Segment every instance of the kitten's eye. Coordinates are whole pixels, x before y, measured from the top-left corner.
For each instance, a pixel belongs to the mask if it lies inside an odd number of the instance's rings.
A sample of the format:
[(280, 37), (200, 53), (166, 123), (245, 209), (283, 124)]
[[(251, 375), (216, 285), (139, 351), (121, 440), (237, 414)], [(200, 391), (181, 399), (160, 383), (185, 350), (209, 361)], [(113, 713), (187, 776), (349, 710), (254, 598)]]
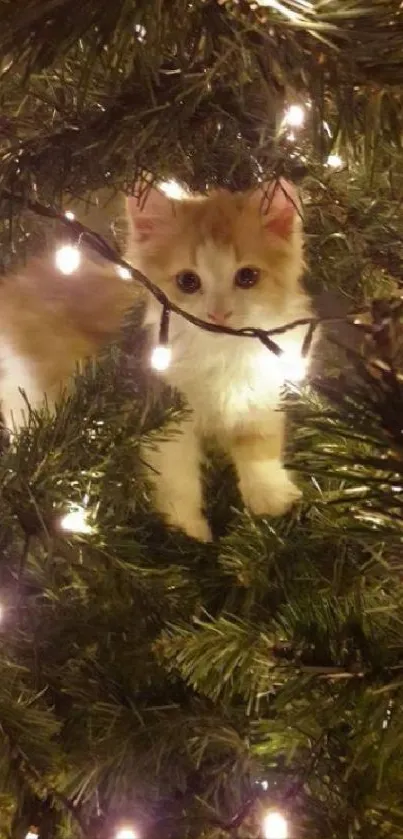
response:
[(244, 266), (237, 271), (234, 279), (235, 285), (241, 288), (245, 289), (250, 288), (256, 284), (259, 280), (260, 276), (260, 269), (250, 266)]
[(199, 277), (195, 272), (189, 271), (182, 271), (177, 274), (175, 278), (177, 284), (180, 289), (185, 293), (189, 294), (193, 294), (201, 288), (201, 281)]

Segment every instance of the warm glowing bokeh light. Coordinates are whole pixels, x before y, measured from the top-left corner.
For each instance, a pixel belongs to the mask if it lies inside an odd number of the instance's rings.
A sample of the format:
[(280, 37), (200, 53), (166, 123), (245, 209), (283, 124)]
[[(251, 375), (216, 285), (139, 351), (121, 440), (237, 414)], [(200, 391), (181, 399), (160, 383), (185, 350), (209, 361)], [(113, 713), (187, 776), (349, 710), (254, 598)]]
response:
[(327, 159), (327, 165), (333, 168), (339, 168), (343, 167), (343, 161), (339, 154), (330, 154)]
[(56, 266), (61, 273), (68, 275), (76, 271), (80, 264), (81, 258), (80, 250), (76, 246), (70, 245), (64, 245), (56, 249), (55, 256), (55, 262)]
[(167, 197), (178, 200), (183, 199), (187, 194), (185, 190), (181, 186), (179, 183), (172, 179), (168, 181), (159, 183), (159, 189), (167, 195)]
[(306, 375), (308, 366), (308, 359), (303, 357), (298, 349), (293, 350), (286, 350), (277, 360), (285, 381), (296, 383), (303, 381)]
[(120, 827), (115, 834), (115, 839), (138, 839), (138, 833), (129, 825)]
[(284, 349), (281, 355), (277, 356), (269, 350), (265, 348), (261, 348), (254, 357), (254, 363), (256, 376), (256, 380), (253, 384), (253, 388), (255, 392), (264, 391), (267, 386), (267, 377), (281, 389), (286, 383), (295, 384), (302, 382), (307, 375), (309, 363), (309, 359), (302, 357), (300, 345), (296, 345)]
[(63, 530), (79, 534), (88, 534), (93, 532), (93, 528), (88, 521), (88, 511), (82, 507), (74, 507), (60, 520), (60, 525)]
[(144, 43), (146, 39), (147, 31), (145, 27), (141, 24), (136, 24), (135, 27), (134, 27), (137, 39), (140, 43)]
[(286, 819), (280, 812), (272, 811), (265, 816), (263, 820), (263, 833), (264, 839), (288, 839), (288, 824)]
[(117, 272), (121, 279), (126, 280), (130, 280), (132, 275), (129, 269), (123, 266), (119, 265), (116, 268)]
[(298, 128), (303, 126), (305, 119), (305, 112), (302, 106), (294, 104), (289, 107), (285, 113), (283, 120), (284, 124), (292, 128)]
[(171, 360), (172, 352), (170, 347), (161, 345), (154, 348), (151, 357), (151, 367), (157, 371), (161, 372), (165, 371), (169, 367)]

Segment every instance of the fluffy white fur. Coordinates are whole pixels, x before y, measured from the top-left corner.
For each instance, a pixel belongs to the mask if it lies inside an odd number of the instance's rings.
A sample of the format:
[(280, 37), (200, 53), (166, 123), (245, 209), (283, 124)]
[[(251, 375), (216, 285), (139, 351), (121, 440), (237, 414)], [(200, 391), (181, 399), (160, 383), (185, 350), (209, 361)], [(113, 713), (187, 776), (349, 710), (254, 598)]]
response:
[[(179, 435), (146, 452), (145, 457), (157, 476), (154, 481), (156, 505), (171, 525), (181, 528), (196, 539), (207, 540), (212, 535), (202, 511), (203, 504), (200, 477), (203, 437), (212, 436), (230, 453), (238, 472), (240, 489), (245, 503), (255, 514), (280, 515), (301, 495), (282, 465), (284, 417), (279, 409), (283, 378), (277, 358), (257, 340), (206, 333), (172, 314), (170, 328), (172, 363), (164, 375), (167, 382), (181, 391), (192, 409), (192, 419), (184, 424)], [(167, 198), (153, 192), (142, 211), (134, 201), (128, 201), (134, 230), (130, 252), (132, 261), (166, 291), (181, 307), (205, 320), (209, 320), (209, 313), (233, 313), (224, 322), (236, 328), (247, 326), (271, 328), (311, 314), (309, 302), (299, 285), (302, 264), (302, 237), (299, 218), (294, 206), (295, 192), (290, 198), (276, 193), (266, 217), (254, 194), (240, 197), (224, 193), (175, 206), (173, 213)], [(260, 267), (262, 278), (253, 290), (234, 287), (234, 277), (238, 268), (245, 265)], [(184, 269), (193, 270), (201, 279), (201, 289), (194, 294), (183, 294), (175, 284), (176, 273)], [(278, 339), (282, 349), (295, 349), (301, 346), (306, 329), (296, 330)], [(145, 321), (154, 327), (157, 340), (162, 308), (151, 298)]]
[[(299, 284), (303, 265), (303, 244), (296, 192), (285, 182), (245, 193), (213, 192), (210, 196), (173, 203), (157, 190), (151, 190), (143, 207), (133, 198), (127, 202), (131, 230), (128, 251), (132, 263), (164, 290), (170, 299), (192, 314), (236, 327), (255, 326), (269, 329), (311, 314), (309, 301)], [(281, 388), (283, 380), (276, 357), (256, 340), (206, 333), (173, 314), (170, 327), (172, 362), (164, 377), (184, 395), (193, 413), (174, 437), (144, 452), (154, 476), (155, 504), (168, 523), (203, 541), (212, 537), (204, 515), (200, 471), (203, 438), (214, 436), (234, 461), (244, 502), (254, 513), (278, 515), (288, 509), (301, 494), (282, 465), (284, 418), (281, 408)], [(7, 426), (20, 425), (26, 405), (18, 389), (25, 390), (31, 406), (39, 406), (45, 393), (50, 406), (72, 377), (77, 361), (93, 354), (117, 332), (124, 315), (136, 300), (137, 286), (123, 282), (110, 267), (84, 263), (77, 276), (62, 276), (47, 259), (32, 264), (21, 274), (8, 278), (0, 288), (0, 398)], [(249, 265), (258, 269), (258, 282), (252, 288), (240, 288), (234, 281), (238, 269)], [(196, 272), (201, 285), (195, 294), (187, 294), (178, 286), (177, 275), (184, 270)], [(150, 297), (145, 321), (158, 333), (162, 308)], [(278, 339), (281, 346), (292, 350), (301, 345), (305, 330), (296, 330)]]

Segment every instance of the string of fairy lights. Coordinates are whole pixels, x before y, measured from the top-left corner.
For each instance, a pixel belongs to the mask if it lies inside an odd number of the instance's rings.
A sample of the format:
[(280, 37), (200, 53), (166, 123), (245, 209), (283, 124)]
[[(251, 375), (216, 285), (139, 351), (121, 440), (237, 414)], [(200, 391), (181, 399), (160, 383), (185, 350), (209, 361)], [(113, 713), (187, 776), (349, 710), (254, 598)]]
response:
[[(263, 817), (262, 822), (262, 839), (288, 839), (289, 833), (287, 820), (281, 812), (273, 809), (267, 812)], [(141, 839), (140, 835), (132, 825), (123, 824), (117, 828), (114, 839)], [(38, 839), (38, 836), (33, 837), (28, 835), (25, 839)]]
[[(270, 330), (252, 328), (234, 329), (230, 327), (211, 323), (195, 317), (174, 304), (161, 290), (140, 272), (127, 263), (104, 239), (78, 222), (70, 209), (63, 213), (35, 202), (28, 202), (29, 208), (41, 215), (57, 219), (70, 227), (70, 238), (77, 241), (62, 244), (55, 250), (55, 266), (65, 275), (71, 274), (79, 269), (81, 262), (80, 244), (85, 243), (97, 251), (102, 256), (115, 264), (115, 268), (122, 280), (134, 280), (140, 282), (162, 305), (160, 332), (158, 346), (154, 348), (151, 358), (151, 366), (161, 373), (170, 366), (172, 355), (168, 339), (170, 314), (174, 312), (191, 323), (206, 331), (236, 335), (240, 337), (253, 337), (263, 343), (277, 358), (278, 368), (283, 374), (283, 379), (294, 382), (303, 380), (307, 367), (306, 362), (319, 318), (301, 319)], [(303, 325), (307, 326), (308, 330), (300, 352), (291, 351), (291, 357), (273, 340), (273, 336), (282, 334)], [(281, 131), (302, 128), (306, 117), (306, 109), (300, 104), (290, 104), (285, 113), (281, 125)], [(169, 198), (179, 200), (188, 194), (176, 181), (172, 180), (159, 184), (160, 189), (166, 193)], [(328, 156), (326, 165), (335, 168), (343, 167), (342, 159), (335, 153)], [(289, 140), (296, 139), (292, 132), (287, 135)], [(325, 128), (330, 131), (326, 123)]]
[[(280, 811), (271, 808), (262, 818), (262, 831), (260, 839), (288, 839), (289, 835), (288, 821)], [(141, 835), (134, 825), (125, 823), (116, 826), (113, 839), (141, 839)], [(25, 835), (25, 839), (40, 839), (40, 835), (38, 830), (32, 826)]]
[[(151, 293), (161, 305), (162, 309), (158, 345), (154, 350), (151, 357), (151, 367), (161, 372), (167, 369), (171, 361), (171, 349), (169, 345), (169, 322), (171, 313), (175, 313), (185, 320), (203, 330), (210, 332), (257, 339), (278, 359), (279, 367), (284, 371), (283, 380), (288, 379), (295, 381), (302, 380), (306, 372), (306, 360), (311, 347), (315, 331), (321, 319), (314, 317), (297, 319), (290, 323), (270, 329), (247, 327), (237, 329), (203, 320), (191, 314), (175, 304), (162, 290), (137, 269), (124, 260), (118, 253), (105, 239), (76, 220), (72, 212), (61, 213), (50, 207), (42, 205), (36, 201), (30, 201), (27, 206), (37, 214), (58, 220), (68, 227), (70, 232), (70, 239), (75, 239), (77, 243), (65, 243), (57, 247), (55, 253), (55, 265), (60, 272), (66, 275), (72, 274), (80, 268), (82, 258), (81, 249), (82, 244), (88, 245), (108, 261), (113, 263), (120, 278), (125, 281), (137, 281)], [(299, 353), (292, 352), (291, 359), (272, 338), (301, 326), (307, 326), (308, 330)], [(167, 194), (171, 194), (171, 185), (169, 182), (160, 186)], [(304, 359), (305, 363), (298, 363), (298, 359)], [(179, 184), (174, 187), (179, 190)]]
[[(258, 329), (252, 327), (236, 329), (204, 321), (191, 315), (174, 304), (157, 286), (120, 256), (105, 239), (79, 222), (71, 210), (63, 212), (35, 201), (28, 201), (8, 193), (6, 197), (22, 203), (38, 215), (61, 222), (68, 231), (68, 240), (58, 245), (54, 255), (55, 266), (62, 273), (67, 276), (79, 270), (82, 260), (82, 245), (87, 245), (112, 264), (122, 281), (137, 281), (158, 300), (162, 308), (158, 345), (154, 347), (150, 361), (155, 371), (164, 372), (172, 361), (171, 349), (169, 345), (169, 328), (170, 314), (175, 313), (200, 329), (212, 332), (259, 340), (269, 352), (283, 383), (303, 381), (307, 370), (307, 359), (317, 325), (323, 321), (340, 321), (346, 318), (306, 318), (269, 330)], [(63, 531), (80, 535), (90, 535), (95, 531), (94, 518), (89, 509), (89, 494), (87, 493), (81, 505), (71, 505), (69, 510), (58, 523)], [(289, 823), (283, 812), (270, 808), (264, 815), (262, 821), (262, 839), (289, 839)], [(287, 137), (291, 142), (295, 137), (295, 132), (304, 125), (306, 113), (301, 104), (291, 104), (285, 113), (282, 123), (282, 130), (288, 132)], [(290, 354), (280, 348), (273, 338), (301, 326), (307, 326), (307, 331), (301, 347)], [(116, 825), (113, 839), (142, 839), (134, 824), (125, 824)], [(176, 181), (171, 180), (159, 184), (159, 188), (170, 198), (180, 200), (186, 193)], [(268, 5), (291, 16), (291, 11), (276, 0), (260, 0), (260, 5)], [(327, 160), (327, 166), (340, 169), (344, 164), (338, 154), (331, 154)], [(40, 828), (31, 826), (24, 839), (40, 839)], [(305, 0), (300, 0), (301, 8), (311, 5)], [(269, 783), (262, 781), (261, 788), (267, 791)], [(0, 622), (3, 613), (0, 605)]]
[[(79, 270), (82, 260), (82, 245), (87, 246), (113, 265), (116, 272), (122, 281), (138, 282), (157, 299), (161, 306), (161, 316), (158, 345), (153, 348), (150, 360), (151, 367), (158, 372), (166, 371), (172, 361), (172, 352), (169, 342), (170, 313), (175, 313), (195, 326), (206, 331), (254, 339), (259, 341), (270, 352), (264, 357), (270, 361), (262, 365), (262, 355), (259, 359), (263, 375), (274, 377), (280, 386), (290, 383), (295, 385), (305, 379), (308, 363), (308, 356), (316, 328), (325, 320), (329, 322), (345, 321), (345, 317), (311, 318), (299, 319), (287, 324), (268, 330), (250, 327), (238, 329), (205, 321), (190, 314), (172, 302), (152, 281), (122, 258), (118, 252), (100, 235), (79, 222), (70, 208), (63, 212), (34, 200), (27, 200), (3, 189), (2, 196), (12, 201), (19, 201), (26, 207), (42, 217), (58, 221), (67, 229), (67, 239), (56, 247), (54, 258), (56, 268), (67, 277)], [(60, 521), (60, 526), (65, 532), (88, 536), (95, 532), (95, 516), (87, 500), (84, 504), (69, 504), (69, 509)], [(281, 124), (281, 131), (296, 130), (303, 127), (309, 103), (304, 107), (298, 103), (292, 103), (285, 112)], [(306, 325), (307, 329), (302, 346), (290, 341), (286, 350), (280, 348), (274, 337)], [(178, 182), (171, 180), (157, 185), (172, 200), (179, 200), (188, 194)], [(328, 158), (327, 165), (335, 167), (342, 164), (341, 159), (334, 155)]]
[[(158, 372), (166, 371), (172, 360), (172, 351), (169, 342), (170, 314), (175, 313), (200, 329), (212, 332), (250, 338), (260, 341), (269, 352), (270, 363), (262, 366), (262, 372), (276, 377), (280, 385), (301, 383), (306, 377), (309, 353), (317, 326), (324, 321), (333, 322), (345, 321), (345, 317), (305, 318), (268, 330), (249, 327), (238, 329), (201, 320), (177, 306), (148, 278), (122, 258), (118, 252), (101, 236), (78, 221), (71, 209), (61, 212), (52, 207), (43, 205), (36, 201), (24, 201), (25, 205), (36, 214), (61, 222), (68, 232), (68, 240), (56, 246), (54, 258), (56, 268), (66, 276), (79, 271), (82, 260), (82, 246), (86, 245), (112, 264), (120, 280), (139, 282), (161, 303), (161, 317), (158, 343), (152, 351), (150, 362), (153, 369)], [(89, 536), (96, 531), (95, 514), (91, 510), (87, 494), (82, 504), (71, 504), (68, 511), (60, 520), (60, 528), (67, 533)], [(304, 127), (309, 104), (292, 103), (287, 108), (282, 119), (280, 131), (287, 132), (290, 141), (296, 138), (294, 132)], [(301, 346), (294, 342), (284, 351), (273, 338), (305, 325), (307, 330)], [(179, 200), (189, 194), (176, 180), (168, 180), (157, 185), (171, 200)], [(337, 154), (331, 154), (325, 164), (333, 168), (343, 167), (343, 162)], [(9, 194), (8, 198), (18, 200), (16, 196)]]

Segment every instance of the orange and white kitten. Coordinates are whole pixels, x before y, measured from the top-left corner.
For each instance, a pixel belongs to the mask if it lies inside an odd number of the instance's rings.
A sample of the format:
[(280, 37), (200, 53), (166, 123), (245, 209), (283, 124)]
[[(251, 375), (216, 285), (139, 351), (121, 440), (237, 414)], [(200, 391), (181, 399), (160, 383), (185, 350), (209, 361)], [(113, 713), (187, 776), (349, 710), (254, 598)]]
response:
[[(250, 326), (270, 329), (312, 315), (309, 300), (300, 285), (303, 262), (303, 239), (296, 192), (290, 184), (283, 181), (245, 193), (215, 192), (208, 196), (173, 202), (155, 189), (150, 192), (142, 209), (135, 199), (127, 199), (131, 225), (130, 260), (164, 291), (170, 299), (188, 312), (204, 320), (237, 328)], [(280, 408), (283, 379), (279, 360), (256, 339), (237, 337), (203, 331), (171, 313), (170, 328), (171, 363), (163, 378), (184, 395), (192, 411), (191, 417), (182, 425), (181, 433), (147, 450), (145, 459), (155, 472), (155, 504), (170, 524), (201, 540), (211, 539), (210, 529), (202, 511), (203, 502), (200, 470), (203, 437), (212, 437), (230, 454), (238, 473), (240, 490), (246, 506), (255, 514), (282, 515), (301, 495), (283, 465), (284, 415)], [(307, 330), (304, 326), (279, 337), (278, 342), (297, 366), (300, 360), (298, 353)], [(154, 328), (157, 341), (162, 307), (152, 297), (148, 304), (146, 322)]]
[[(292, 185), (283, 182), (271, 191), (271, 199), (264, 201), (264, 188), (245, 193), (213, 192), (209, 196), (173, 202), (156, 189), (150, 191), (142, 208), (133, 197), (126, 201), (131, 231), (128, 252), (129, 261), (165, 291), (170, 299), (197, 317), (237, 328), (248, 326), (271, 328), (311, 314), (309, 301), (299, 285), (303, 264), (303, 238)], [(282, 463), (285, 418), (280, 408), (282, 379), (277, 358), (257, 340), (204, 332), (175, 315), (171, 315), (170, 336), (172, 363), (163, 378), (184, 395), (192, 411), (177, 435), (146, 450), (146, 459), (153, 471), (156, 506), (170, 524), (203, 541), (210, 538), (209, 526), (202, 512), (201, 450), (203, 437), (214, 437), (234, 460), (244, 501), (253, 513), (279, 515), (288, 509), (300, 494)], [(23, 389), (32, 408), (41, 405), (45, 392), (50, 406), (72, 377), (78, 360), (93, 355), (117, 333), (127, 310), (133, 305), (139, 294), (137, 285), (123, 281), (111, 265), (101, 266), (86, 261), (76, 273), (66, 276), (57, 271), (50, 259), (35, 262), (0, 286), (0, 403), (7, 427), (21, 424), (25, 403), (19, 389)], [(297, 329), (279, 338), (280, 346), (294, 354), (306, 331)], [(158, 333), (162, 307), (150, 297), (145, 320)]]

